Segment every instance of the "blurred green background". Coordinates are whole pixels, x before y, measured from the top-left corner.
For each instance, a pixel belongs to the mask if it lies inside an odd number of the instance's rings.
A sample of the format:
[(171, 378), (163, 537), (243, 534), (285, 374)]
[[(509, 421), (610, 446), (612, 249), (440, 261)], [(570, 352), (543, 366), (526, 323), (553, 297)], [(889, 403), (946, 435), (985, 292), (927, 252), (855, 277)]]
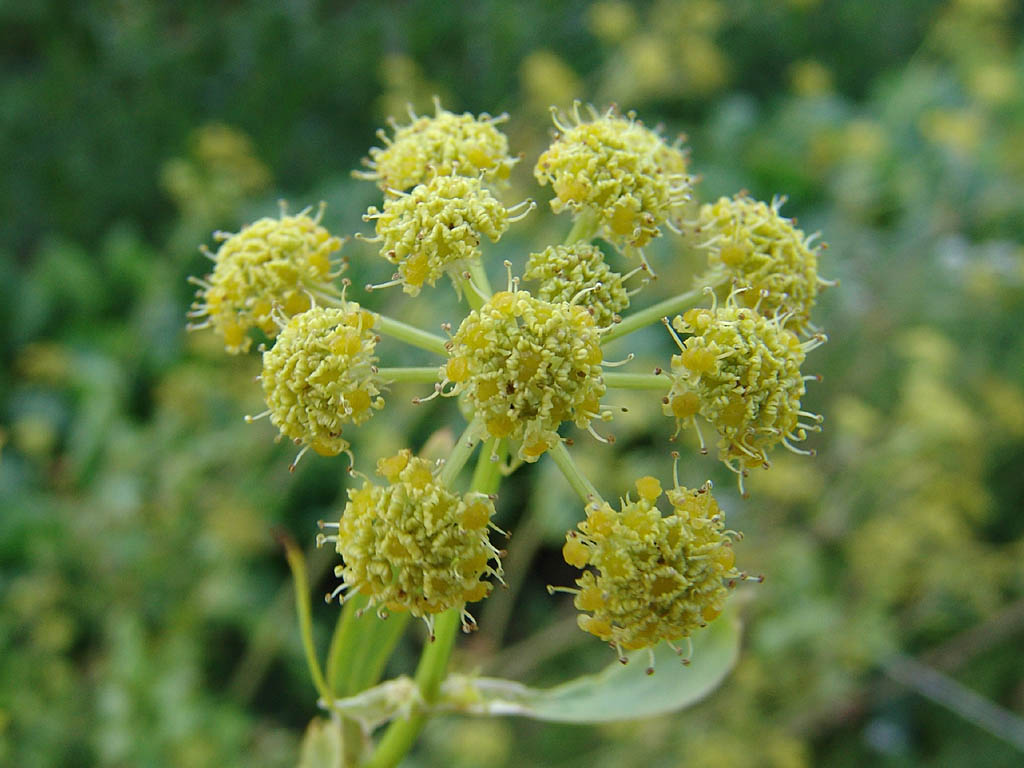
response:
[[(293, 209), (327, 200), (326, 225), (340, 235), (369, 230), (359, 217), (379, 197), (372, 185), (349, 178), (387, 116), (428, 109), (434, 93), (452, 110), (507, 112), (512, 150), (525, 152), (507, 199), (548, 198), (529, 172), (549, 136), (548, 104), (567, 106), (574, 97), (636, 109), (647, 123), (688, 133), (701, 202), (745, 188), (757, 197), (790, 196), (783, 211), (830, 243), (820, 269), (842, 284), (824, 295), (818, 319), (832, 338), (806, 365), (825, 376), (806, 401), (827, 418), (815, 459), (781, 456), (773, 470), (750, 478), (751, 500), (741, 501), (728, 474), (684, 445), (684, 482), (715, 478), (731, 525), (744, 531), (739, 563), (768, 579), (743, 597), (748, 625), (741, 664), (718, 692), (694, 710), (649, 721), (594, 728), (452, 718), (432, 722), (410, 764), (457, 766), (902, 766), (1019, 766), (1024, 709), (1024, 333), (1024, 9), (1014, 0), (537, 2), (238, 3), (48, 2), (0, 3), (0, 580), (0, 764), (15, 766), (285, 766), (295, 764), (303, 729), (317, 711), (296, 632), (287, 566), (271, 532), (280, 528), (308, 546), (319, 589), (331, 586), (331, 554), (311, 550), (316, 519), (338, 515), (345, 488), (345, 461), (308, 457), (290, 477), (291, 446), (274, 445), (268, 424), (245, 425), (241, 415), (261, 411), (257, 358), (227, 358), (210, 335), (184, 333), (190, 275), (209, 271), (196, 246), (291, 201)], [(459, 647), (458, 664), (542, 684), (608, 662), (608, 650), (574, 628), (572, 607), (542, 589), (572, 576), (558, 554), (577, 502), (551, 465), (525, 469), (502, 493), (499, 523), (514, 530), (507, 565), (510, 586), (476, 611), (482, 630)], [(653, 461), (665, 466), (667, 423), (638, 395), (626, 394), (612, 469), (605, 448), (577, 439), (579, 462), (616, 495)], [(455, 407), (412, 408), (413, 389), (395, 388), (390, 414), (357, 434), (356, 454), (421, 446)], [(494, 249), (492, 266), (561, 239), (568, 225), (542, 208)], [(356, 286), (391, 272), (364, 243), (349, 242)], [(669, 354), (669, 340), (654, 330), (629, 342), (646, 360)], [(652, 250), (661, 270), (694, 264), (673, 239)], [(423, 637), (418, 626), (398, 650), (392, 672), (408, 672)], [(434, 325), (439, 314), (387, 295), (396, 315)], [(338, 608), (315, 607), (319, 642), (325, 643)], [(974, 691), (986, 705), (972, 723), (960, 713)], [(932, 670), (960, 683), (934, 700)]]

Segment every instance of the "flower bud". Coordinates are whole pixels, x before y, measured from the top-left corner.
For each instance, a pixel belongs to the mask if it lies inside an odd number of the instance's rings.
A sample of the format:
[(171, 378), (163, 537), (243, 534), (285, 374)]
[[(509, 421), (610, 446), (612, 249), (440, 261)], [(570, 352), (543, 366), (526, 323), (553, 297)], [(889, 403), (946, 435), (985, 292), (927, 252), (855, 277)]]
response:
[(398, 275), (406, 293), (417, 295), (425, 283), (432, 286), (446, 272), (458, 279), (471, 262), (480, 259), (480, 244), (484, 235), (495, 243), (507, 229), (510, 221), (509, 212), (482, 184), (479, 179), (456, 176), (435, 176), (427, 182), (416, 187), (409, 193), (391, 193), (384, 203), (383, 212), (372, 206), (363, 219), (376, 221), (376, 242), (380, 242), (380, 255), (398, 267)]
[[(747, 466), (768, 465), (767, 451), (780, 442), (793, 450), (792, 442), (804, 440), (808, 431), (819, 430), (820, 417), (800, 411), (800, 400), (805, 390), (800, 368), (808, 351), (824, 342), (823, 335), (803, 343), (776, 318), (765, 318), (754, 309), (738, 306), (735, 291), (725, 305), (707, 309), (694, 309), (674, 319), (670, 329), (681, 351), (673, 356), (671, 366), (672, 387), (665, 401), (664, 413), (675, 417), (680, 428), (694, 423), (697, 414), (711, 423), (720, 435), (719, 456), (734, 472), (741, 473)], [(690, 335), (682, 342), (676, 332)], [(800, 422), (805, 417), (813, 423)]]

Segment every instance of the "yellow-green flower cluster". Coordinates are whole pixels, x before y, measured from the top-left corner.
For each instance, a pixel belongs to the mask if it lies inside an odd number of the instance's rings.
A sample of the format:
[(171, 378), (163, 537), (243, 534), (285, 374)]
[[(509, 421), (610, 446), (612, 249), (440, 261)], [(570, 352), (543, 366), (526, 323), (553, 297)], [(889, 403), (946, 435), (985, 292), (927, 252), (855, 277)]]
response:
[(270, 170), (257, 156), (251, 140), (246, 134), (231, 126), (220, 123), (209, 123), (198, 128), (190, 138), (191, 148), (186, 158), (180, 157), (169, 159), (161, 169), (161, 183), (187, 218), (192, 221), (209, 221), (232, 216), (242, 201), (262, 192), (271, 184)]
[[(725, 305), (707, 309), (691, 309), (671, 322), (676, 332), (690, 334), (683, 343), (675, 336), (681, 352), (672, 358), (671, 369), (672, 386), (663, 406), (666, 414), (675, 417), (680, 427), (694, 423), (694, 417), (700, 415), (714, 426), (720, 436), (719, 457), (735, 471), (742, 472), (745, 467), (768, 464), (767, 451), (780, 442), (792, 448), (790, 441), (802, 441), (808, 430), (817, 430), (818, 417), (800, 411), (800, 400), (804, 393), (804, 378), (799, 371), (806, 352), (824, 341), (820, 336), (803, 343), (776, 318), (766, 318), (753, 309), (739, 306), (733, 293)], [(800, 423), (801, 416), (809, 417), (815, 424)]]
[(599, 402), (605, 391), (601, 371), (600, 333), (591, 314), (583, 307), (564, 302), (552, 303), (535, 297), (525, 291), (501, 291), (465, 318), (451, 341), (448, 361), (440, 373), (446, 385), (453, 384), (448, 394), (464, 394), (490, 437), (522, 440), (518, 457), (532, 463), (560, 440), (556, 430), (562, 422), (571, 420), (584, 429), (600, 411)]
[(482, 184), (479, 178), (438, 175), (407, 193), (390, 191), (382, 212), (372, 206), (363, 220), (376, 220), (377, 239), (380, 243), (380, 255), (398, 266), (398, 274), (406, 293), (417, 295), (425, 284), (433, 285), (447, 271), (457, 278), (470, 262), (480, 258), (480, 243), (483, 235), (495, 243), (509, 226), (509, 212)]
[(613, 270), (606, 264), (603, 253), (599, 247), (582, 241), (569, 245), (550, 246), (543, 251), (530, 254), (523, 279), (540, 283), (537, 295), (548, 302), (577, 302), (591, 311), (598, 327), (606, 327), (613, 323), (619, 312), (629, 307), (630, 300), (629, 295), (623, 284), (623, 276)]
[(783, 199), (777, 197), (770, 206), (741, 193), (732, 198), (723, 197), (714, 203), (701, 206), (697, 231), (708, 252), (709, 274), (705, 276), (705, 282), (712, 283), (723, 277), (731, 278), (737, 288), (749, 290), (739, 294), (738, 301), (748, 306), (757, 306), (762, 314), (770, 316), (789, 315), (787, 326), (800, 334), (807, 330), (819, 287), (825, 284), (818, 275), (817, 266), (818, 247), (791, 220), (778, 214)]
[(693, 491), (677, 485), (665, 494), (674, 511), (665, 517), (656, 505), (663, 492), (659, 480), (648, 475), (636, 481), (637, 499), (623, 498), (618, 512), (606, 503), (591, 503), (577, 531), (569, 531), (562, 553), (567, 563), (585, 571), (576, 581), (574, 604), (582, 612), (578, 619), (580, 628), (621, 649), (639, 649), (684, 638), (720, 615), (732, 583), (744, 576), (734, 568), (735, 554), (724, 526), (724, 518), (708, 486)]
[(321, 455), (332, 456), (347, 450), (349, 444), (342, 436), (343, 424), (363, 424), (384, 404), (378, 385), (374, 352), (377, 338), (373, 332), (374, 315), (350, 301), (345, 309), (314, 307), (291, 318), (281, 331), (273, 348), (264, 352), (261, 380), (271, 420), (283, 434), (298, 444), (306, 445)]
[(640, 247), (661, 234), (659, 227), (665, 224), (677, 228), (683, 205), (689, 196), (690, 180), (686, 173), (686, 157), (678, 147), (667, 145), (658, 134), (646, 128), (632, 114), (619, 117), (612, 108), (600, 116), (591, 108), (591, 120), (581, 119), (577, 101), (570, 121), (566, 123), (555, 113), (554, 120), (560, 134), (540, 157), (533, 173), (542, 185), (551, 184), (555, 195), (550, 205), (556, 214), (568, 208), (575, 216), (588, 215), (596, 220), (599, 233), (613, 243)]
[(468, 113), (458, 115), (443, 109), (435, 98), (435, 113), (434, 117), (418, 116), (410, 112), (411, 124), (400, 127), (392, 121), (394, 137), (390, 139), (383, 131), (377, 132), (386, 147), (373, 147), (364, 163), (370, 171), (354, 173), (357, 177), (375, 181), (382, 190), (407, 190), (426, 181), (433, 175), (459, 175), (476, 178), (481, 176), (488, 182), (506, 181), (517, 159), (509, 155), (507, 138), (495, 127), (505, 120), (505, 115), (495, 118), (485, 114), (475, 117)]
[[(495, 509), (488, 496), (472, 492), (461, 497), (436, 481), (429, 461), (413, 456), (407, 449), (378, 461), (377, 472), (389, 482), (383, 487), (366, 480), (361, 488), (348, 490), (348, 501), (338, 524), (336, 547), (344, 562), (336, 570), (348, 595), (358, 592), (390, 611), (407, 611), (422, 619), (468, 602), (479, 601), (488, 595), (493, 585), (483, 577), (502, 574), (498, 551), (489, 543), (487, 531)], [(464, 613), (464, 622), (472, 620)]]
[(271, 338), (279, 332), (275, 311), (291, 317), (311, 307), (310, 291), (336, 294), (332, 281), (340, 271), (330, 257), (341, 248), (342, 242), (319, 224), (323, 211), (323, 205), (315, 217), (310, 217), (308, 210), (294, 216), (282, 215), (279, 219), (262, 218), (235, 234), (218, 233), (214, 236), (223, 241), (216, 254), (208, 254), (215, 262), (214, 271), (203, 280), (192, 280), (200, 287), (190, 316), (200, 321), (191, 328), (212, 327), (223, 339), (228, 352), (234, 354), (247, 352), (251, 345), (249, 330), (258, 328)]

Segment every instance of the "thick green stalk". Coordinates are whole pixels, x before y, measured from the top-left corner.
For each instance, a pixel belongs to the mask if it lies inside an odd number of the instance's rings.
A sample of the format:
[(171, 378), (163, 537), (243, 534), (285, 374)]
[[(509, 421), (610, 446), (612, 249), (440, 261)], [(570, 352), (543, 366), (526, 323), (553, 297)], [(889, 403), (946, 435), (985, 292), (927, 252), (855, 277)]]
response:
[(479, 440), (478, 436), (481, 429), (479, 421), (473, 420), (466, 428), (457, 441), (450, 455), (438, 475), (437, 482), (443, 486), (450, 487), (471, 456)]
[(600, 342), (604, 344), (659, 321), (664, 317), (670, 317), (694, 306), (700, 301), (704, 294), (704, 289), (700, 288), (679, 294), (647, 308), (630, 314), (604, 334)]
[[(461, 619), (462, 605), (455, 607), (436, 617), (434, 625), (434, 637), (425, 647), (416, 670), (415, 679), (424, 703), (429, 704), (436, 700), (445, 675)], [(395, 720), (390, 725), (369, 760), (364, 764), (365, 768), (392, 768), (398, 765), (412, 747), (428, 717), (421, 712), (414, 712), (407, 718)]]
[(455, 277), (453, 274), (452, 278), (457, 290), (466, 300), (471, 310), (478, 310), (485, 304), (485, 299), (480, 293), (483, 289), (474, 283), (470, 276), (463, 276)]
[(596, 211), (589, 209), (583, 209), (576, 217), (572, 226), (563, 243), (565, 245), (569, 245), (581, 241), (589, 241), (595, 236), (599, 227), (597, 215)]
[[(357, 594), (347, 600), (340, 614), (328, 653), (327, 680), (335, 696), (342, 698), (356, 694), (376, 684), (408, 621), (408, 614), (397, 614), (382, 622), (374, 614), (358, 615), (366, 609), (367, 600), (364, 596)], [(368, 738), (361, 725), (351, 718), (340, 717), (343, 753), (342, 768), (353, 768), (358, 765), (368, 744)]]
[[(501, 464), (505, 457), (507, 441), (503, 438), (491, 438), (485, 443), (480, 457), (475, 467), (472, 482), (472, 488), (478, 492), (490, 494), (497, 492), (501, 478)], [(491, 456), (497, 456), (496, 460), (491, 460)]]
[(408, 612), (397, 612), (390, 615), (386, 620), (382, 620), (373, 613), (365, 616), (366, 620), (372, 622), (372, 631), (363, 633), (362, 643), (355, 656), (352, 672), (350, 689), (353, 695), (371, 687), (378, 682), (394, 649), (401, 637), (410, 617)]

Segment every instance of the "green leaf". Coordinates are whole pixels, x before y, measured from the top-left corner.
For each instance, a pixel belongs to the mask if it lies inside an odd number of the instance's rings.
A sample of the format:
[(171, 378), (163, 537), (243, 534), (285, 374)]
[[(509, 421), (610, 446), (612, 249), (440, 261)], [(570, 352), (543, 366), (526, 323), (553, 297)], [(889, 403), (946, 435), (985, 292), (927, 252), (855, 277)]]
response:
[(676, 711), (692, 705), (709, 694), (722, 682), (737, 660), (740, 641), (740, 624), (734, 608), (728, 610), (707, 628), (693, 635), (692, 662), (685, 666), (667, 644), (661, 643), (655, 650), (654, 674), (645, 674), (650, 660), (647, 650), (629, 654), (629, 663), (624, 665), (616, 661), (597, 674), (583, 676), (548, 689), (532, 688), (509, 680), (453, 675), (444, 685), (440, 707), (470, 714), (503, 715), (519, 715), (547, 721), (574, 723), (592, 723), (648, 717)]
[(298, 768), (342, 768), (342, 745), (340, 728), (336, 723), (317, 717), (310, 722), (304, 735), (300, 749)]

